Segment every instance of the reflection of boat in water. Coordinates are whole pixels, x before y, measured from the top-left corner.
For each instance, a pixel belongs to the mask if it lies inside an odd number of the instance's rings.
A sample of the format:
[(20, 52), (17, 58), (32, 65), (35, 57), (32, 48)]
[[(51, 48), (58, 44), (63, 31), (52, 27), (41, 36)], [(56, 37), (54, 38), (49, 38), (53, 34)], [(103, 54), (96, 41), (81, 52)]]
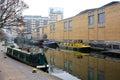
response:
[(91, 50), (91, 46), (85, 43), (76, 42), (70, 43), (65, 42), (67, 43), (63, 42), (61, 42), (59, 45), (60, 48), (64, 49), (77, 51), (82, 52), (89, 53)]
[(54, 48), (55, 49), (59, 47), (57, 43), (52, 41), (44, 41), (43, 44), (43, 46), (50, 48)]
[(105, 55), (107, 58), (107, 56), (116, 58), (120, 58), (120, 50), (108, 50), (106, 51), (101, 51), (101, 54)]
[(31, 52), (30, 50), (16, 49), (18, 48), (7, 47), (7, 51), (6, 54), (11, 57), (25, 63), (32, 66), (40, 69), (44, 71), (47, 71), (48, 67), (48, 63), (46, 58), (44, 54), (45, 53), (39, 52)]
[(80, 52), (71, 50), (66, 50), (62, 49), (58, 52), (63, 53), (74, 54), (74, 57), (79, 58), (83, 58), (85, 56), (89, 56), (90, 54)]

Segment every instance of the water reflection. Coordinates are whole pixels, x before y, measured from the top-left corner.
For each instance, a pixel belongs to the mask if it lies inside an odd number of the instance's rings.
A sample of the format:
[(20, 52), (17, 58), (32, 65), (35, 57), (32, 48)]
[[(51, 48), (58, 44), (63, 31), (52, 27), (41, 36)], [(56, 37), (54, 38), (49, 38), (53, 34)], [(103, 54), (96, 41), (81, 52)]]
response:
[[(52, 67), (49, 68), (49, 72), (53, 72), (62, 73), (65, 71), (66, 71), (71, 74), (77, 77), (82, 80), (120, 80), (120, 58), (115, 58), (104, 55), (102, 55), (98, 52), (97, 51), (91, 52), (91, 54), (82, 53), (74, 51), (65, 50), (59, 49), (54, 49), (44, 48), (43, 47), (39, 48), (42, 49), (42, 50), (45, 54), (48, 62)], [(59, 70), (57, 69), (61, 69), (64, 71)]]
[(120, 71), (120, 59), (113, 58), (106, 56), (97, 54), (99, 53), (93, 52), (92, 56), (91, 54), (89, 54), (81, 53), (73, 51), (63, 50), (62, 49), (60, 50), (57, 49), (55, 50), (48, 49), (45, 53), (48, 61), (50, 64), (62, 69), (65, 71), (69, 72), (71, 74), (83, 80), (120, 80), (120, 75), (119, 77)]
[(51, 65), (50, 64), (49, 73), (62, 79), (63, 80), (81, 80), (76, 77), (70, 74), (65, 71), (64, 71), (61, 69), (53, 65)]

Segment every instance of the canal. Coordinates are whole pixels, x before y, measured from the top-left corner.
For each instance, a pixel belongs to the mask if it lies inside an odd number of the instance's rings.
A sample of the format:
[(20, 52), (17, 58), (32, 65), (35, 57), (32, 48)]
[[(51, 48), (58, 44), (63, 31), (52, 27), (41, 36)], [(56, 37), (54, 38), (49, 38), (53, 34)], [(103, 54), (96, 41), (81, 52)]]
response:
[[(34, 48), (41, 49), (44, 53), (50, 66), (48, 72), (51, 74), (57, 75), (55, 76), (61, 75), (62, 79), (65, 80), (120, 80), (120, 58), (116, 58), (107, 56), (105, 55), (101, 55), (98, 51), (94, 51), (90, 53), (82, 53), (75, 51), (66, 50), (60, 49), (55, 49), (39, 47), (39, 48), (35, 46), (34, 47)], [(67, 77), (67, 79), (63, 78), (66, 77)], [(63, 75), (61, 74), (62, 72), (63, 74)], [(69, 75), (67, 74), (72, 74), (70, 75)], [(73, 75), (74, 76), (70, 76), (72, 75)]]
[(44, 48), (44, 51), (49, 64), (52, 66), (54, 66), (75, 76), (79, 79), (84, 80), (120, 80), (120, 59), (118, 58), (114, 58), (98, 54), (100, 53), (98, 52), (93, 52), (90, 54), (82, 53), (74, 51), (65, 50), (61, 49), (54, 49)]

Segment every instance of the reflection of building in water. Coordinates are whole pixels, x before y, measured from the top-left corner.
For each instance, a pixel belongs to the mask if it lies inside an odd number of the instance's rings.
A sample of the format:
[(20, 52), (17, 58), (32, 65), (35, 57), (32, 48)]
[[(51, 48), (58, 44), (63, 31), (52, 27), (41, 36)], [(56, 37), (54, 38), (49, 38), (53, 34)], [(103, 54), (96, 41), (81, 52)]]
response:
[(120, 75), (119, 77), (120, 71), (120, 60), (113, 58), (115, 59), (108, 57), (104, 58), (104, 57), (100, 55), (96, 56), (89, 56), (89, 54), (85, 54), (77, 52), (64, 50), (59, 50), (61, 51), (55, 50), (48, 50), (46, 53), (47, 58), (50, 64), (54, 65), (74, 75), (83, 80), (120, 80)]

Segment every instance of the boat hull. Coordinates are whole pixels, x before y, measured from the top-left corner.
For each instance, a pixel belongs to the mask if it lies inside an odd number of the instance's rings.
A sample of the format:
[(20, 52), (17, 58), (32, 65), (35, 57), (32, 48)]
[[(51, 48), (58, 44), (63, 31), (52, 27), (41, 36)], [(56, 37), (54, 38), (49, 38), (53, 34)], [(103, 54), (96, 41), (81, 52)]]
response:
[(15, 49), (15, 48), (8, 47), (7, 50), (6, 55), (11, 57), (17, 60), (29, 65), (34, 67), (37, 68), (40, 66), (44, 66), (39, 68), (40, 69), (46, 71), (47, 71), (48, 67), (47, 65), (48, 65), (47, 59), (46, 58), (44, 54), (42, 53), (38, 53), (34, 54), (28, 53), (19, 49)]
[(51, 42), (47, 41), (49, 42), (43, 42), (43, 46), (50, 48), (54, 48), (55, 49), (59, 47), (57, 43), (55, 42)]

